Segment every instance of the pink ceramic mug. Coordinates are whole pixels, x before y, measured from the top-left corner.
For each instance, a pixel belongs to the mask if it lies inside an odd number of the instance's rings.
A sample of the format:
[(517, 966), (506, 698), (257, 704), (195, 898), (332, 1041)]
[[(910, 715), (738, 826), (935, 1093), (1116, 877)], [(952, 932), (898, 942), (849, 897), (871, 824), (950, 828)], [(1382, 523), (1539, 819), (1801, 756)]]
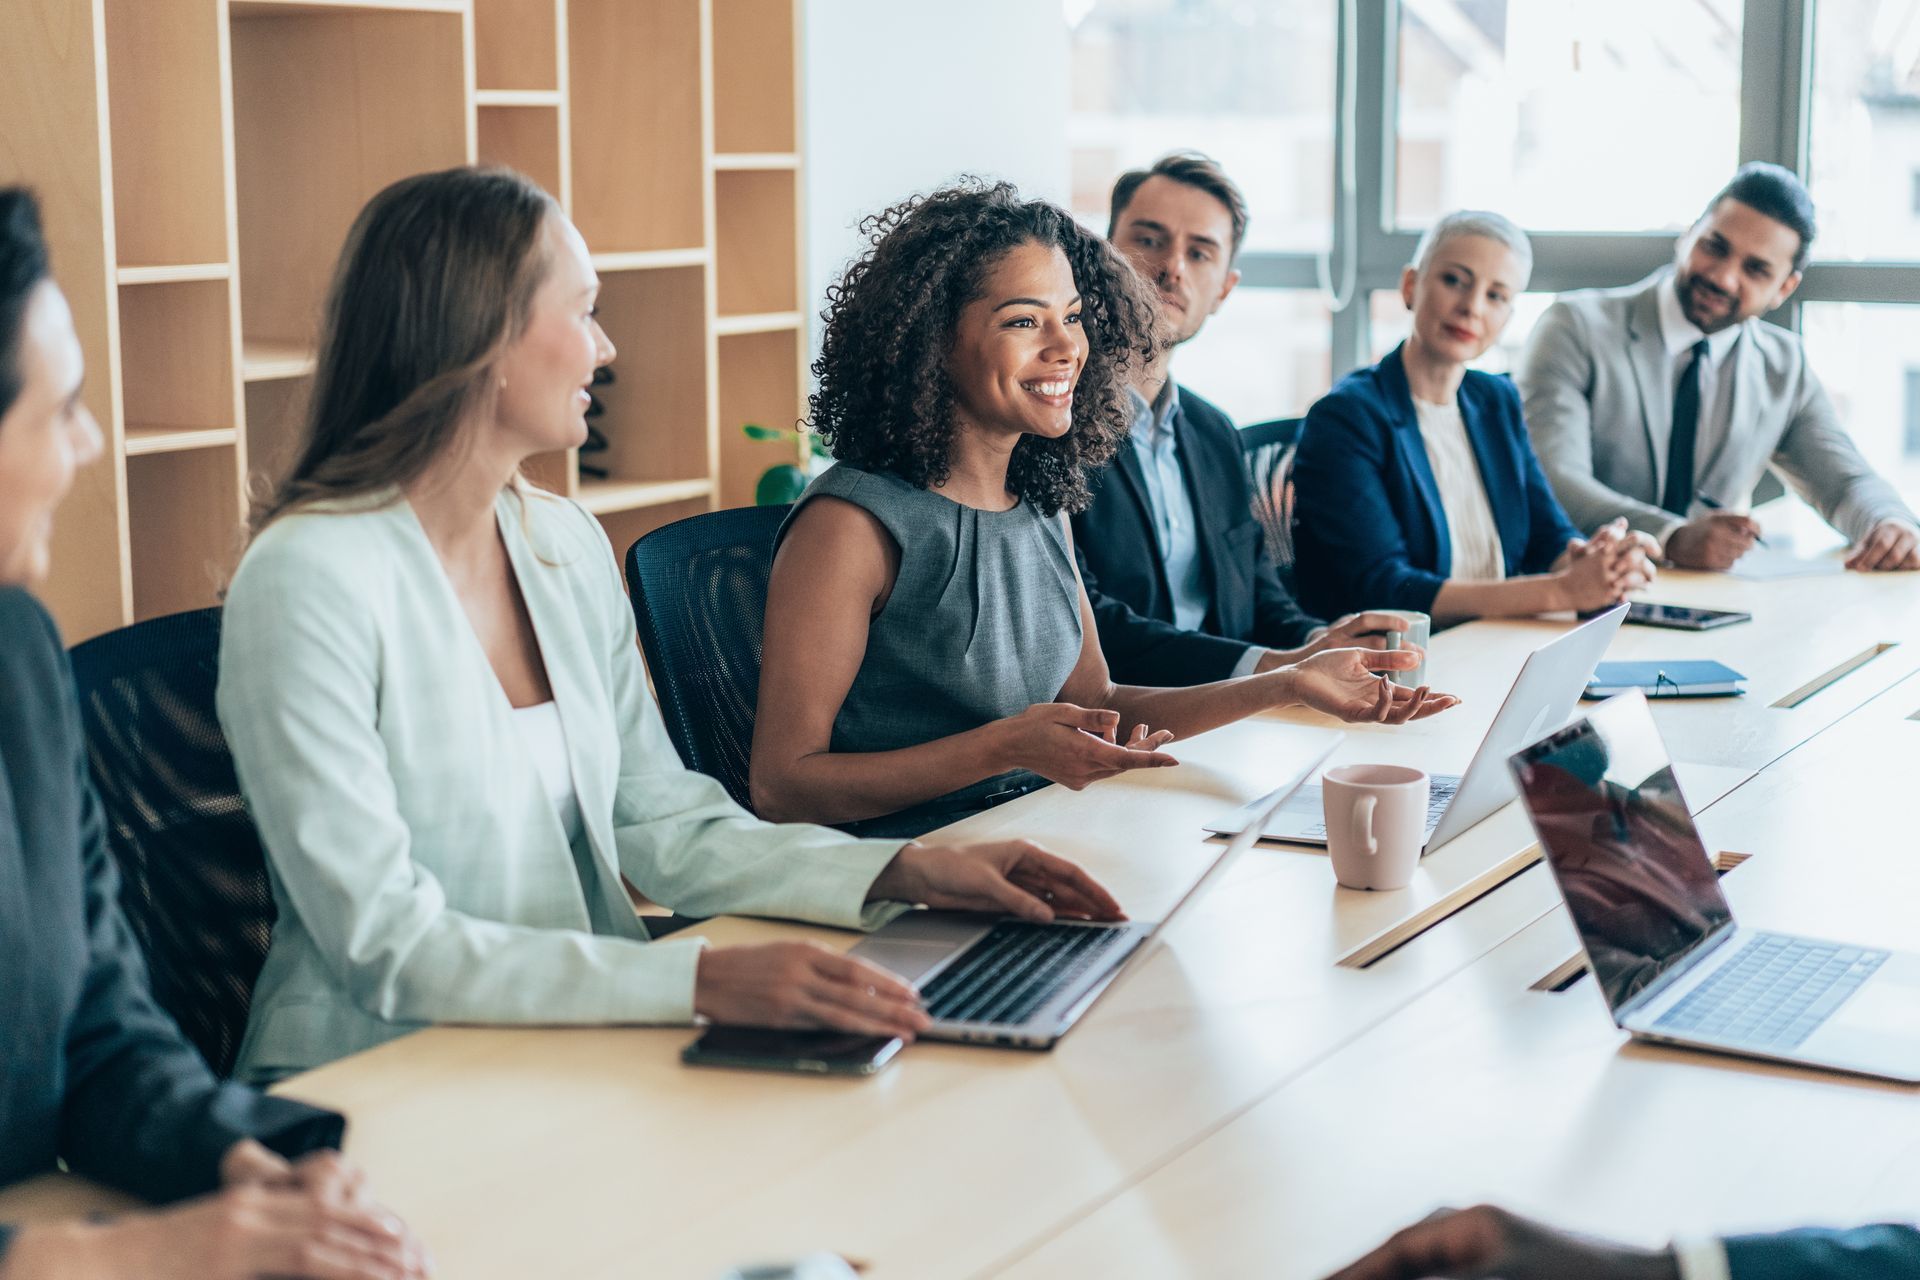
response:
[(1411, 879), (1423, 849), (1430, 785), (1428, 775), (1417, 769), (1394, 765), (1351, 764), (1328, 770), (1321, 779), (1329, 856), (1338, 883), (1354, 889), (1393, 890), (1405, 887)]

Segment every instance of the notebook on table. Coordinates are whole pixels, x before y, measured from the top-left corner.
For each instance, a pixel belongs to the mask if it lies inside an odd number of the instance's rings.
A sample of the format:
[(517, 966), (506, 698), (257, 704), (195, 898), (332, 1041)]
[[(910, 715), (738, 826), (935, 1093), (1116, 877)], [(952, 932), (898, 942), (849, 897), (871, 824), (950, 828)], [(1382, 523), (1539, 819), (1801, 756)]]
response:
[(1744, 674), (1716, 661), (1706, 660), (1603, 662), (1598, 664), (1582, 696), (1588, 699), (1601, 699), (1637, 690), (1651, 698), (1731, 696), (1745, 693)]

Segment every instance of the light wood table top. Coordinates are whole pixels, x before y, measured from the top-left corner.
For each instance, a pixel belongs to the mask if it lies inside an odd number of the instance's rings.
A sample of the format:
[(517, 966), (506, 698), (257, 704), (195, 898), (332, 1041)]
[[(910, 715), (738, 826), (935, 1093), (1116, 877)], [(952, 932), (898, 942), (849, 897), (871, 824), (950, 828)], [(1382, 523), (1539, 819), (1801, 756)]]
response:
[[(867, 1082), (686, 1070), (677, 1063), (688, 1029), (430, 1029), (296, 1078), (285, 1092), (341, 1108), (351, 1117), (349, 1150), (429, 1242), (447, 1276), (714, 1276), (741, 1262), (829, 1249), (871, 1262), (881, 1276), (990, 1274), (1017, 1258), (1033, 1274), (1211, 1273), (1213, 1254), (1189, 1237), (1149, 1236), (1153, 1251), (1070, 1253), (1098, 1220), (1268, 1112), (1357, 1048), (1492, 982), (1482, 974), (1526, 973), (1520, 989), (1566, 958), (1556, 901), (1518, 806), (1509, 806), (1427, 858), (1412, 887), (1398, 894), (1353, 893), (1334, 886), (1323, 852), (1263, 843), (1171, 929), (1159, 949), (1048, 1054), (921, 1043)], [(1806, 746), (1920, 665), (1920, 645), (1899, 645), (1787, 709), (1768, 704), (1870, 645), (1920, 634), (1920, 578), (1851, 575), (1765, 585), (1701, 575), (1662, 576), (1659, 598), (1751, 610), (1756, 623), (1706, 635), (1628, 628), (1611, 658), (1714, 656), (1748, 673), (1754, 692), (1739, 701), (1668, 703), (1656, 708), (1703, 824), (1750, 792), (1756, 768), (1790, 778)], [(1089, 866), (1137, 917), (1165, 910), (1220, 847), (1201, 824), (1270, 789), (1311, 753), (1330, 723), (1297, 713), (1262, 716), (1174, 746), (1180, 767), (1097, 783), (1081, 794), (1048, 788), (941, 833), (947, 839), (1030, 836)], [(1435, 638), (1436, 682), (1469, 698), (1456, 712), (1400, 729), (1352, 731), (1336, 757), (1460, 772), (1527, 653), (1571, 621), (1487, 622)], [(717, 944), (806, 935), (848, 946), (853, 934), (732, 918), (701, 931)], [(1381, 1162), (1357, 1152), (1356, 1141), (1386, 1131), (1368, 1118), (1312, 1166), (1357, 1178)], [(1505, 1060), (1499, 1037), (1536, 1035), (1493, 1025), (1495, 1040), (1462, 1034), (1459, 1051)], [(1577, 1010), (1584, 989), (1527, 999), (1519, 1009)], [(1325, 1227), (1316, 1257), (1333, 1257), (1366, 1232)], [(1574, 1030), (1617, 1040), (1597, 1005)], [(1759, 883), (1760, 858), (1729, 878)]]
[[(1920, 1211), (1920, 1089), (1630, 1042), (1611, 1022), (1590, 977), (1557, 994), (1533, 989), (1578, 943), (1544, 868), (1534, 868), (1496, 896), (1533, 899), (1549, 909), (1534, 925), (1020, 1258), (1008, 1275), (1169, 1274), (1323, 1275), (1437, 1206), (1491, 1200), (1579, 1229), (1653, 1245), (1675, 1236), (1915, 1218)], [(1920, 747), (1920, 677), (1906, 680), (1709, 809), (1700, 822), (1708, 846), (1752, 853), (1723, 883), (1742, 923), (1886, 947), (1913, 947), (1912, 903), (1920, 900), (1920, 858), (1913, 857), (1911, 778)]]
[[(1320, 852), (1262, 845), (1172, 929), (1166, 943), (1050, 1054), (918, 1044), (877, 1081), (850, 1082), (693, 1072), (676, 1063), (686, 1030), (516, 1031), (436, 1029), (303, 1076), (287, 1091), (346, 1110), (356, 1120), (352, 1148), (458, 1275), (515, 1275), (563, 1242), (568, 1275), (618, 1275), (631, 1262), (622, 1241), (582, 1231), (602, 1213), (641, 1214), (649, 1263), (667, 1275), (716, 1275), (729, 1263), (830, 1249), (873, 1262), (879, 1274), (917, 1277), (978, 1274), (1152, 1167), (1495, 947), (1549, 908), (1533, 899), (1492, 897), (1363, 969), (1341, 967), (1340, 958), (1426, 901), (1531, 845), (1524, 818), (1512, 806), (1429, 858), (1414, 888), (1400, 895), (1338, 890)], [(1204, 820), (1266, 789), (1321, 738), (1319, 731), (1255, 721), (1180, 744), (1184, 766), (1106, 782), (1079, 795), (1052, 788), (953, 828), (951, 839), (1023, 832), (1083, 861), (1144, 918), (1172, 903), (1219, 848), (1198, 831)], [(469, 1207), (502, 1168), (520, 1168), (512, 1217), (474, 1222)], [(727, 919), (703, 930), (716, 943), (793, 935), (797, 927)], [(432, 1185), (394, 1179), (432, 1150), (459, 1150), (458, 1173), (440, 1167)], [(1738, 786), (1745, 771), (1710, 766), (1692, 771), (1695, 800)], [(1450, 748), (1437, 738), (1392, 740), (1394, 758), (1413, 759)], [(1356, 734), (1345, 747), (1381, 756), (1389, 739)], [(440, 1244), (435, 1226), (459, 1220), (458, 1238)], [(632, 1156), (649, 1148), (674, 1153), (656, 1165)], [(847, 945), (850, 934), (809, 930), (829, 945)]]
[[(1920, 668), (1920, 574), (1846, 574), (1755, 583), (1716, 574), (1666, 570), (1645, 598), (1661, 602), (1750, 611), (1755, 621), (1702, 633), (1633, 625), (1622, 626), (1605, 657), (1608, 661), (1718, 660), (1746, 675), (1749, 693), (1737, 699), (1654, 699), (1655, 716), (1676, 759), (1759, 769)], [(1564, 616), (1478, 622), (1444, 630), (1429, 645), (1428, 677), (1435, 687), (1463, 697), (1463, 706), (1441, 716), (1390, 731), (1475, 744), (1490, 723), (1526, 655), (1565, 630), (1574, 619)], [(1290, 709), (1268, 715), (1287, 722), (1333, 727), (1339, 722), (1316, 713)]]

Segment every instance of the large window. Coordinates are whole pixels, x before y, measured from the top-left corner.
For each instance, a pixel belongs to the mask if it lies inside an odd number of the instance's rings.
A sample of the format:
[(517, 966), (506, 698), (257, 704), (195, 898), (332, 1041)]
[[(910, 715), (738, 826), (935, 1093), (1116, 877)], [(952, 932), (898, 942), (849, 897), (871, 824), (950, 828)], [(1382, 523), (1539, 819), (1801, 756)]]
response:
[[(1248, 190), (1253, 215), (1242, 289), (1179, 358), (1179, 376), (1245, 422), (1300, 414), (1335, 378), (1391, 349), (1408, 331), (1396, 286), (1422, 228), (1453, 207), (1496, 208), (1533, 232), (1535, 274), (1502, 339), (1479, 365), (1507, 372), (1555, 293), (1630, 284), (1672, 261), (1673, 241), (1742, 160), (1773, 160), (1807, 176), (1822, 230), (1800, 291), (1774, 320), (1800, 330), (1847, 426), (1874, 464), (1920, 483), (1920, 304), (1920, 282), (1920, 0), (1062, 0), (1073, 31), (1072, 142), (1075, 210), (1104, 230), (1108, 189), (1119, 172), (1177, 147), (1212, 152)], [(1350, 147), (1352, 182), (1341, 180)]]
[(1335, 7), (1332, 3), (1248, 3), (1240, 0), (1067, 0), (1073, 31), (1072, 113), (1069, 126), (1074, 211), (1104, 232), (1112, 183), (1118, 175), (1176, 149), (1201, 148), (1222, 162), (1243, 186), (1253, 211), (1246, 248), (1256, 251), (1322, 250), (1330, 244), (1332, 213), (1333, 96)]
[(1821, 209), (1820, 256), (1841, 259), (1920, 260), (1920, 0), (1819, 0), (1815, 19), (1809, 186)]
[(1920, 491), (1920, 401), (1920, 306), (1843, 303), (1810, 303), (1802, 308), (1803, 330), (1810, 363), (1820, 377), (1842, 421), (1869, 462), (1908, 492)]
[(1530, 229), (1562, 231), (1637, 231), (1680, 228), (1692, 218), (1735, 165), (1738, 152), (1742, 0), (1571, 0), (1545, 3), (1502, 0), (1403, 0), (1399, 7), (1395, 206), (1397, 225), (1420, 228), (1450, 209), (1466, 206), (1497, 209)]

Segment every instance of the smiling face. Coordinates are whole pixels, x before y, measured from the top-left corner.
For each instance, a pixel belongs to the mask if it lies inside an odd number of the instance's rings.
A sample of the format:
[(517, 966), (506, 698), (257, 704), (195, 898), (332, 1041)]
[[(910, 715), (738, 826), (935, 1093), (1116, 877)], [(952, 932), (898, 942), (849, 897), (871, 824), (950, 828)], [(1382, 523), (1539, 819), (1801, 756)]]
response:
[(1801, 247), (1799, 232), (1729, 196), (1720, 200), (1680, 242), (1677, 248), (1675, 286), (1684, 315), (1704, 333), (1714, 333), (1776, 308), (1796, 289), (1801, 277), (1792, 264)]
[(85, 363), (66, 299), (50, 280), (38, 283), (23, 314), (16, 352), (22, 389), (0, 420), (0, 585), (33, 585), (48, 575), (54, 511), (70, 488), (77, 468), (96, 459), (102, 451), (101, 431), (79, 395)]
[(993, 433), (1029, 434), (1058, 439), (1072, 428), (1073, 392), (1088, 355), (1088, 341), (1081, 324), (1081, 299), (1067, 258), (1057, 246), (1029, 241), (1009, 250), (987, 268), (979, 295), (962, 308), (946, 365), (963, 425)]
[(1406, 304), (1413, 312), (1413, 339), (1430, 355), (1444, 362), (1466, 364), (1479, 357), (1497, 340), (1511, 317), (1513, 302), (1523, 285), (1520, 265), (1513, 251), (1500, 241), (1482, 235), (1462, 234), (1449, 237), (1436, 247), (1424, 271), (1409, 267), (1403, 272), (1401, 291)]
[(1162, 341), (1170, 347), (1196, 336), (1241, 278), (1231, 263), (1233, 225), (1231, 211), (1215, 196), (1197, 187), (1157, 173), (1141, 183), (1115, 220), (1111, 241), (1143, 277), (1154, 286), (1160, 314)]
[(595, 369), (612, 361), (616, 351), (595, 317), (599, 283), (583, 239), (567, 219), (550, 214), (543, 225), (539, 250), (546, 262), (545, 275), (534, 296), (526, 329), (503, 353), (495, 370), (500, 381), (496, 419), (500, 429), (521, 456), (576, 446), (586, 439), (587, 390)]

